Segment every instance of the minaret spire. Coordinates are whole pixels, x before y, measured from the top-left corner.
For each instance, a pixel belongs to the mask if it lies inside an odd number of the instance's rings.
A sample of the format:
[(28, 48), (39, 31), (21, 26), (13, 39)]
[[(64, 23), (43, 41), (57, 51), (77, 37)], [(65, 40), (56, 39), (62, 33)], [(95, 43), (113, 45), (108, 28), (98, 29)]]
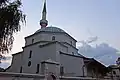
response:
[(46, 27), (48, 25), (48, 21), (46, 19), (47, 10), (46, 9), (46, 0), (44, 0), (44, 2), (42, 14), (42, 19), (40, 21), (41, 28)]

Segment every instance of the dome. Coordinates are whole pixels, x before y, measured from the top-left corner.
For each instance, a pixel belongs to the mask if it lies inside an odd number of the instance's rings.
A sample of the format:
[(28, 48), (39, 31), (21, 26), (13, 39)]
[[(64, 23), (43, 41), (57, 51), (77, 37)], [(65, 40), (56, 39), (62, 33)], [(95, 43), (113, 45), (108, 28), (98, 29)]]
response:
[(55, 27), (44, 27), (46, 28), (42, 28), (36, 31), (35, 33), (44, 32), (56, 32), (67, 33), (65, 31), (59, 28)]

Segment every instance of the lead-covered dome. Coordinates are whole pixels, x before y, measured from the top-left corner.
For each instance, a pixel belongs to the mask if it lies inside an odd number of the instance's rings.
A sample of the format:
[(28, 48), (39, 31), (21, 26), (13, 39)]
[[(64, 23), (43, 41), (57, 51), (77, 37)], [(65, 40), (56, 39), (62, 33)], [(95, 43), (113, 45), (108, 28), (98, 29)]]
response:
[(44, 32), (56, 32), (67, 33), (65, 31), (59, 28), (55, 27), (46, 27), (42, 28), (36, 31), (35, 33)]

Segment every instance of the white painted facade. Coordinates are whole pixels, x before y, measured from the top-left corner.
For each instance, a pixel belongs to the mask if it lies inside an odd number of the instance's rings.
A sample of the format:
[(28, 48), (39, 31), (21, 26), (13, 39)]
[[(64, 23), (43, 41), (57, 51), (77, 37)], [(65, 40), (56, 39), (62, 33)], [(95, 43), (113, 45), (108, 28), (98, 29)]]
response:
[(10, 67), (6, 70), (8, 72), (21, 73), (38, 74), (42, 74), (47, 76), (47, 74), (52, 74), (56, 75), (56, 78), (60, 76), (60, 72), (62, 75), (61, 68), (64, 73), (63, 72), (63, 76), (69, 76), (73, 77), (78, 76), (86, 76), (88, 75), (87, 70), (87, 68), (84, 63), (84, 57), (81, 55), (79, 54), (78, 56), (78, 50), (76, 47), (76, 43), (77, 41), (67, 33), (63, 30), (59, 28), (55, 27), (45, 27), (48, 25), (48, 21), (46, 19), (46, 12), (47, 14), (46, 7), (46, 0), (44, 3), (42, 18), (40, 21), (41, 29), (38, 30), (33, 34), (29, 36), (25, 37), (25, 46), (23, 47), (23, 51), (15, 54), (13, 56), (12, 63)]
[[(21, 79), (19, 80), (44, 80), (48, 78), (48, 76), (52, 77), (53, 74), (56, 78), (55, 80), (64, 79), (62, 80), (69, 79), (76, 80), (74, 79), (83, 80), (97, 80), (94, 78), (88, 77), (88, 78), (84, 76), (89, 76), (87, 75), (91, 74), (93, 73), (86, 68), (88, 68), (86, 64), (85, 65), (85, 60), (86, 58), (79, 54), (78, 56), (78, 50), (76, 47), (76, 40), (63, 30), (59, 28), (55, 27), (45, 27), (48, 25), (48, 21), (46, 19), (46, 0), (44, 3), (42, 19), (40, 21), (41, 29), (38, 30), (33, 34), (29, 36), (25, 37), (25, 46), (23, 47), (23, 51), (13, 54), (13, 57), (11, 65), (9, 68), (7, 68), (5, 73), (0, 73), (0, 75), (4, 75), (6, 77), (0, 77), (0, 80), (12, 80), (16, 78)], [(87, 63), (87, 64), (92, 62), (91, 61)], [(99, 62), (96, 61), (97, 65)], [(86, 59), (89, 60), (91, 59)], [(62, 72), (61, 71), (62, 68)], [(61, 73), (63, 72), (63, 74)], [(100, 80), (102, 80), (101, 78)], [(31, 79), (30, 78), (31, 76)]]
[[(60, 73), (60, 66), (64, 67), (64, 74), (70, 76), (83, 76), (82, 67), (84, 64), (84, 62), (82, 56), (75, 57), (77, 56), (74, 55), (78, 54), (78, 49), (76, 47), (76, 40), (64, 31), (59, 28), (55, 27), (47, 27), (39, 30), (32, 35), (29, 36), (25, 38), (25, 46), (23, 47), (23, 51), (19, 53), (14, 54), (13, 56), (13, 60), (11, 66), (7, 71), (10, 72), (20, 72), (20, 71), (22, 67), (22, 73), (29, 73), (36, 74), (36, 71), (37, 73), (38, 74), (42, 74), (44, 67), (43, 69), (42, 65), (43, 67), (42, 62), (47, 60), (50, 59), (56, 62), (60, 64), (58, 65), (49, 65), (48, 70), (49, 72), (56, 73), (56, 71), (58, 76)], [(39, 71), (38, 73), (37, 70), (37, 66), (39, 63)], [(31, 66), (29, 62), (29, 60), (31, 62)], [(54, 40), (53, 38), (54, 35)], [(62, 55), (61, 53), (62, 51)]]

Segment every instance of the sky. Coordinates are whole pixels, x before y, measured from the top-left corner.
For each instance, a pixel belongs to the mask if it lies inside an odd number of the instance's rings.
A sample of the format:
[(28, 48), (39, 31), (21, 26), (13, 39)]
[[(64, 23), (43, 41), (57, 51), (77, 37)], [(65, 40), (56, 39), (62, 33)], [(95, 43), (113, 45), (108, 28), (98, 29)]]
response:
[[(49, 22), (48, 26), (52, 26), (61, 28), (62, 29), (71, 35), (78, 41), (86, 40), (90, 37), (98, 36), (97, 37), (97, 41), (94, 43), (97, 44), (105, 43), (114, 48), (118, 50), (120, 50), (120, 42), (119, 44), (120, 38), (120, 4), (119, 6), (120, 0), (47, 0), (47, 19)], [(22, 0), (23, 6), (22, 4), (22, 9), (23, 11), (26, 15), (26, 21), (27, 21), (25, 26), (23, 26), (20, 32), (16, 34), (14, 34), (15, 38), (14, 44), (13, 47), (11, 54), (21, 51), (25, 43), (24, 38), (25, 37), (31, 34), (32, 34), (40, 28), (39, 22), (41, 18), (41, 14), (43, 6), (43, 0)], [(78, 45), (79, 47), (79, 44)]]
[[(119, 44), (120, 38), (120, 4), (119, 6), (120, 0), (47, 0), (47, 19), (49, 22), (48, 26), (52, 26), (50, 25), (63, 29), (78, 40), (78, 41), (85, 40), (89, 37), (93, 36), (97, 36), (98, 38), (98, 42), (105, 42), (116, 48), (120, 50), (120, 42)], [(23, 47), (24, 45), (24, 37), (29, 35), (33, 33), (40, 28), (39, 22), (41, 18), (41, 13), (43, 6), (43, 0), (32, 0), (30, 1), (26, 0), (22, 0), (23, 4), (23, 10), (27, 17), (26, 16), (27, 23), (25, 27), (24, 26), (20, 33), (19, 32), (16, 36), (15, 46), (16, 44), (19, 48), (14, 50), (13, 48), (13, 52), (18, 52), (22, 45)]]

